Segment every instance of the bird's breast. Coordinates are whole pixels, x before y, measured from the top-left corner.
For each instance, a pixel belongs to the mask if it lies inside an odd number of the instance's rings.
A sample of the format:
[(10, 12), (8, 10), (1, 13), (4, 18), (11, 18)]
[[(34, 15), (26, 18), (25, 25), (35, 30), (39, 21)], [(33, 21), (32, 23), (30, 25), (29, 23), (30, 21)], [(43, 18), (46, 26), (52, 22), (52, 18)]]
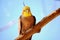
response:
[(22, 25), (23, 29), (27, 30), (28, 29), (32, 27), (34, 23), (34, 18), (32, 17), (25, 17), (27, 18), (22, 18)]

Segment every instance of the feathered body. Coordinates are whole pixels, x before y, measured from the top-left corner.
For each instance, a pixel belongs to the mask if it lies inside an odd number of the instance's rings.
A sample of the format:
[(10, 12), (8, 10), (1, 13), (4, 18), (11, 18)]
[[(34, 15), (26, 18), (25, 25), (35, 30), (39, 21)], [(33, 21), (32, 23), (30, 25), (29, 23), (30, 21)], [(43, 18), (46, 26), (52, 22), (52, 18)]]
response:
[[(20, 20), (19, 24), (20, 22), (19, 28), (20, 26), (19, 32), (20, 30), (19, 34), (22, 35), (29, 31), (29, 29), (32, 29), (36, 22), (35, 16), (32, 15), (29, 7), (27, 6), (25, 6), (23, 10), (22, 14), (19, 19), (20, 19)], [(27, 39), (25, 40), (31, 40), (31, 38)]]

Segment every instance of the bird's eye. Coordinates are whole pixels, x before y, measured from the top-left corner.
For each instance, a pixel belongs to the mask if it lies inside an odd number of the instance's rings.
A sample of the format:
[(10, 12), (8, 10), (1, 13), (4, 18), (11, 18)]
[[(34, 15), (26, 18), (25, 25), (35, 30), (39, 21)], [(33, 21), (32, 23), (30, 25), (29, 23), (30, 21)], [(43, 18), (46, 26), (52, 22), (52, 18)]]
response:
[(23, 10), (24, 12), (26, 11), (24, 10)]

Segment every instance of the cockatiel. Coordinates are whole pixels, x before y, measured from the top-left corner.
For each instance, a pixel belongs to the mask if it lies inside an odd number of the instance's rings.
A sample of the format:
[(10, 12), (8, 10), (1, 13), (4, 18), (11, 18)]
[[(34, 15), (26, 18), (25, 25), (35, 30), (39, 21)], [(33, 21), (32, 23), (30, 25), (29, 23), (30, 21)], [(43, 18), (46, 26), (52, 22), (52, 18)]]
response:
[[(30, 10), (30, 7), (26, 6), (24, 6), (22, 13), (22, 14), (19, 19), (19, 34), (22, 35), (29, 31), (29, 30), (33, 28), (34, 25), (35, 27), (36, 20), (35, 16), (33, 16)], [(27, 40), (31, 40), (32, 35), (29, 39), (25, 39)]]

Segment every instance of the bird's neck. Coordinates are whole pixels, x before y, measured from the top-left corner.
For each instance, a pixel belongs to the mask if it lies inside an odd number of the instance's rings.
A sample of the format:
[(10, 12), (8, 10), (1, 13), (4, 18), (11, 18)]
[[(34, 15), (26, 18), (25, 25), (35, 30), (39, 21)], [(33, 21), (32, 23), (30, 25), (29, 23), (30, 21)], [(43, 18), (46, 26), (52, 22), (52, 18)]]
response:
[(24, 13), (23, 16), (26, 17), (32, 16), (32, 14), (30, 13)]

